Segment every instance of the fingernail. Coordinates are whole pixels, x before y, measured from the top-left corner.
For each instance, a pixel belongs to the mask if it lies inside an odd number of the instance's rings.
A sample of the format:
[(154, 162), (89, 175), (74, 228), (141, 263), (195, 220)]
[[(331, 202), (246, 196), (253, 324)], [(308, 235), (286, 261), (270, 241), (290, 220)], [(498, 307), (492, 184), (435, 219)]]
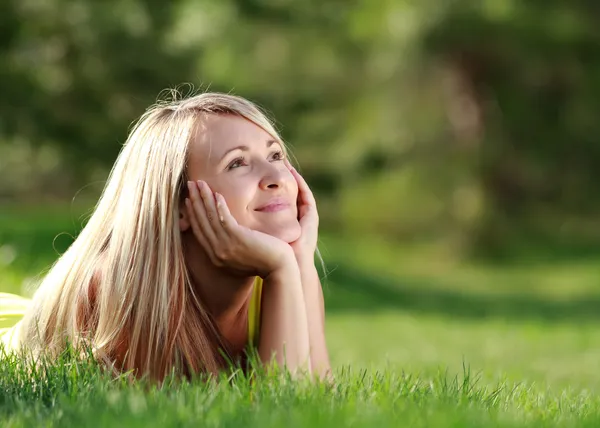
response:
[(198, 188), (202, 189), (203, 185), (203, 181), (202, 180), (198, 180), (197, 182)]
[(191, 192), (192, 190), (193, 182), (191, 181), (187, 181), (187, 186), (189, 191)]

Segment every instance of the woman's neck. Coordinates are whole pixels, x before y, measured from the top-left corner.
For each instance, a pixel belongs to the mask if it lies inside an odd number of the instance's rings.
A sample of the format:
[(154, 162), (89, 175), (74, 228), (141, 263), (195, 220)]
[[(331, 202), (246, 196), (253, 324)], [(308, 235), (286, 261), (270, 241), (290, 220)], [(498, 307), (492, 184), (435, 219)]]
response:
[(255, 277), (240, 276), (225, 269), (216, 267), (208, 258), (195, 240), (184, 245), (186, 259), (191, 281), (201, 301), (216, 323), (220, 331), (228, 340), (232, 341), (232, 334), (242, 329), (241, 333), (247, 333), (247, 309)]

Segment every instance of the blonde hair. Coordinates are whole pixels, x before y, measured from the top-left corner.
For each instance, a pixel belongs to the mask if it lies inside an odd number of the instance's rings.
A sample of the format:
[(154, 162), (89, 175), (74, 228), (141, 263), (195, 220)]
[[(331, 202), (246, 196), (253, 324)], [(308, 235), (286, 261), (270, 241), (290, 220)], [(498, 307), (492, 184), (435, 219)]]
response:
[(160, 380), (174, 369), (179, 374), (215, 373), (224, 365), (224, 358), (217, 349), (225, 346), (209, 315), (193, 290), (185, 263), (178, 221), (181, 197), (186, 187), (186, 166), (189, 144), (203, 114), (233, 114), (241, 116), (261, 127), (275, 138), (281, 140), (271, 121), (254, 103), (236, 96), (218, 93), (202, 93), (182, 100), (176, 93), (173, 100), (156, 103), (145, 112), (134, 126), (111, 171), (106, 185), (91, 217), (75, 241), (53, 266), (36, 292), (31, 310), (25, 317), (21, 331), (21, 343), (36, 355), (43, 353), (59, 354), (67, 344), (89, 343), (98, 357), (120, 372), (131, 371), (137, 376), (144, 375)]

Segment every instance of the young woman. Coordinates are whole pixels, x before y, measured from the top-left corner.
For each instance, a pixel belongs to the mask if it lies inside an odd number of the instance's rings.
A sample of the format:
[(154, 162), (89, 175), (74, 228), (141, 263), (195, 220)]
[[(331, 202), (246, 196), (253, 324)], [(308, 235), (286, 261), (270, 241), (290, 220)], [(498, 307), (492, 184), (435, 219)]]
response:
[[(287, 149), (269, 119), (252, 103), (237, 96), (215, 93), (206, 93), (151, 107), (135, 125), (115, 164), (93, 214), (71, 247), (58, 259), (22, 314), (24, 318), (1, 335), (9, 350), (24, 347), (34, 354), (59, 354), (67, 342), (91, 344), (96, 356), (114, 369), (160, 380), (173, 369), (182, 375), (218, 372), (231, 360), (240, 360), (250, 345), (256, 349), (263, 363), (284, 366), (292, 372), (305, 371), (322, 376), (331, 371), (324, 333), (324, 308), (322, 291), (314, 261), (319, 222), (316, 204), (308, 185), (287, 160)], [(10, 313), (16, 298), (5, 294), (0, 300), (0, 309)]]

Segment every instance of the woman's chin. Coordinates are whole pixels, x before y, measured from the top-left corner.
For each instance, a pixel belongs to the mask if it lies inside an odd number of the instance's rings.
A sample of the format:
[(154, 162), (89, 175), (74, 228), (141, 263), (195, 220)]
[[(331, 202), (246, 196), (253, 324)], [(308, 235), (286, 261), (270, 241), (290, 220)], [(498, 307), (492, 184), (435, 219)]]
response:
[(291, 225), (287, 227), (279, 227), (273, 228), (269, 230), (265, 230), (264, 232), (285, 242), (290, 243), (294, 242), (300, 238), (302, 230), (300, 226), (297, 222), (295, 225)]

